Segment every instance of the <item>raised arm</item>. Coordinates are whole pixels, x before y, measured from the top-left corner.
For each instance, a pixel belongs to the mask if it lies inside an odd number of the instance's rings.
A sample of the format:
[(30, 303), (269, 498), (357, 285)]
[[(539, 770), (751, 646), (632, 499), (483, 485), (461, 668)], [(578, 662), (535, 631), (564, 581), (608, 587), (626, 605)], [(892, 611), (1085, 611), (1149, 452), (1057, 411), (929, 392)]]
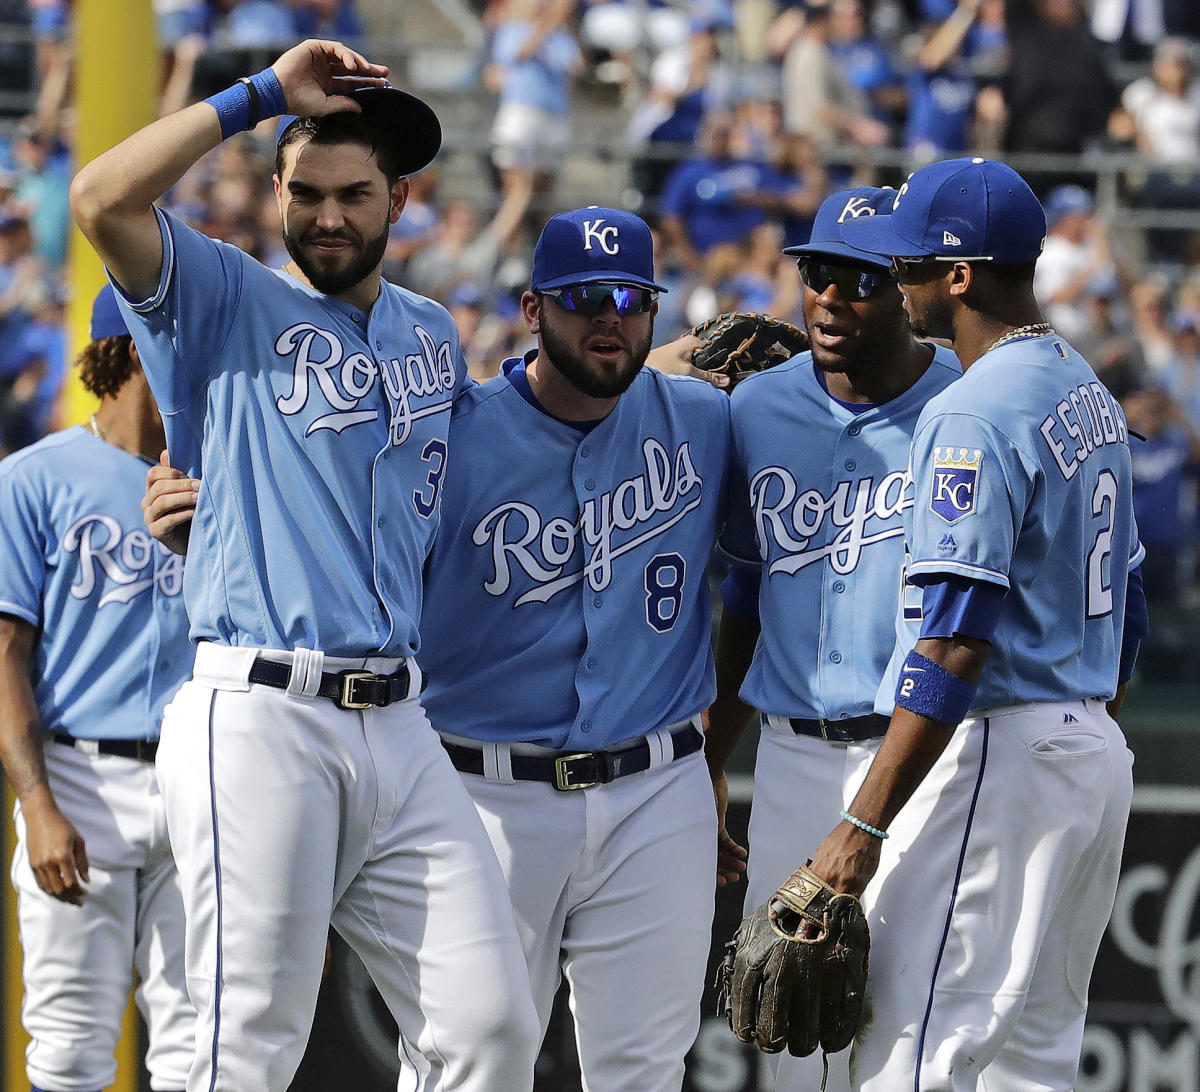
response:
[(153, 206), (202, 156), (219, 145), (224, 137), (284, 110), (273, 108), (284, 102), (288, 111), (311, 116), (360, 109), (343, 91), (382, 83), (388, 71), (338, 42), (309, 40), (287, 51), (265, 72), (254, 78), (254, 90), (242, 85), (153, 122), (84, 166), (71, 184), (71, 206), (76, 221), (120, 285), (132, 296), (141, 299), (155, 294), (161, 275), (163, 256), (161, 237)]

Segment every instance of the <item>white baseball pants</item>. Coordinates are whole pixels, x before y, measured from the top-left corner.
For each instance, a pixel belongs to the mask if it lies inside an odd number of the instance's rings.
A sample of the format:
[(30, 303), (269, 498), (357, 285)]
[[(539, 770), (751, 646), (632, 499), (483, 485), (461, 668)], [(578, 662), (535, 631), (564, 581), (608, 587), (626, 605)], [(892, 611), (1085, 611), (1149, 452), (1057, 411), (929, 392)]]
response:
[[(471, 801), (415, 697), (383, 709), (341, 710), (326, 699), (307, 697), (299, 681), (287, 693), (246, 682), (256, 650), (199, 645), (195, 673), (166, 710), (158, 766), (187, 911), (187, 983), (198, 1012), (197, 1047), (187, 1086), (189, 1092), (283, 1092), (297, 1068), (310, 1032), (330, 921), (362, 959), (401, 1030), (402, 1088), (419, 1092), (529, 1092), (538, 1042), (537, 1022), (503, 877)], [(331, 660), (299, 649), (293, 676), (348, 669), (391, 672), (396, 660)], [(272, 652), (269, 657), (286, 661), (293, 654)]]
[(873, 934), (868, 989), (874, 1015), (850, 1057), (853, 1087), (864, 1092), (1069, 1092), (1074, 1088), (1083, 1035), (1087, 990), (1096, 954), (1113, 905), (1126, 824), (1132, 798), (1132, 758), (1120, 730), (1097, 700), (1013, 706), (982, 712), (961, 724), (945, 753), (891, 825), (878, 873), (863, 895)]
[(153, 1090), (183, 1089), (192, 1055), (195, 1018), (184, 981), (184, 918), (175, 866), (168, 841), (166, 819), (153, 764), (119, 756), (90, 755), (63, 744), (47, 742), (46, 761), (51, 787), (59, 807), (84, 838), (89, 864), (88, 896), (81, 908), (59, 901), (39, 889), (28, 859), (25, 824), (19, 803), (13, 811), (18, 842), (11, 869), (16, 892), (24, 990), (22, 1021), (32, 1040), (27, 1050), (27, 1076), (33, 1085), (59, 1092), (95, 1092), (112, 1084), (117, 1068), (114, 1055), (136, 966), (140, 981), (134, 998), (150, 1031), (146, 1063)]
[[(716, 824), (712, 785), (701, 751), (672, 763), (669, 729), (651, 734), (653, 767), (589, 789), (563, 792), (544, 782), (501, 780), (462, 774), (494, 846), (508, 883), (544, 1035), (562, 972), (568, 977), (584, 1092), (680, 1092), (685, 1057), (697, 1036), (714, 907)], [(524, 754), (553, 753), (532, 744), (488, 745), (488, 749)], [(504, 765), (490, 756), (485, 756), (485, 770)], [(451, 742), (484, 746), (447, 733)]]
[[(749, 914), (767, 900), (791, 873), (809, 860), (819, 844), (840, 821), (840, 812), (853, 798), (880, 741), (844, 744), (794, 734), (784, 718), (764, 717), (755, 765), (753, 801), (748, 830), (749, 849), (745, 914)], [(822, 1059), (820, 1050), (805, 1058), (797, 1058), (785, 1052), (772, 1058), (776, 1066), (776, 1092), (813, 1092), (821, 1087)], [(849, 1049), (830, 1056), (827, 1092), (849, 1092)]]

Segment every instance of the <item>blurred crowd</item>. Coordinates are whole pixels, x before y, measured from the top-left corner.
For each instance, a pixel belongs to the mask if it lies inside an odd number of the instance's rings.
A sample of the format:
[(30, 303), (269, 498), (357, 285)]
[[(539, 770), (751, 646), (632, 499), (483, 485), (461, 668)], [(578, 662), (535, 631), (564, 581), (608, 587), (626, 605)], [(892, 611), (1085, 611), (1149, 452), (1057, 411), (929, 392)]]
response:
[[(1134, 152), (1136, 166), (1121, 173), (1120, 205), (1136, 209), (1200, 211), (1200, 2), (1171, 0), (475, 0), (485, 39), (464, 92), (478, 104), (479, 185), (468, 194), (447, 185), (437, 165), (412, 179), (412, 195), (387, 249), (386, 276), (446, 303), (458, 323), (472, 372), (482, 380), (530, 342), (517, 308), (537, 230), (556, 204), (562, 165), (589, 145), (588, 124), (600, 103), (623, 156), (624, 188), (598, 187), (594, 200), (637, 208), (654, 226), (660, 279), (668, 287), (656, 325), (660, 343), (721, 310), (763, 310), (800, 321), (800, 281), (781, 247), (806, 241), (817, 206), (830, 191), (852, 184), (901, 184), (905, 170), (873, 168), (862, 150), (893, 149), (907, 167), (959, 153), (1056, 155), (1028, 176), (1047, 208), (1050, 230), (1035, 286), (1048, 318), (1088, 359), (1125, 405), (1131, 426), (1146, 439), (1133, 442), (1148, 594), (1159, 599), (1197, 599), (1197, 483), (1200, 478), (1200, 237), (1187, 230), (1130, 231), (1097, 206), (1096, 177), (1081, 156)], [(27, 68), (34, 106), (0, 141), (0, 453), (24, 446), (54, 426), (55, 400), (68, 368), (64, 318), (72, 116), (70, 0), (0, 0), (0, 21), (27, 25), (35, 47)], [(372, 33), (373, 0), (153, 0), (162, 59), (162, 114), (214, 93), (305, 36), (337, 37), (377, 56), (383, 40)], [(269, 263), (285, 262), (270, 179), (276, 127), (266, 124), (212, 152), (167, 198), (177, 215)], [(612, 148), (596, 142), (596, 178), (611, 179)]]

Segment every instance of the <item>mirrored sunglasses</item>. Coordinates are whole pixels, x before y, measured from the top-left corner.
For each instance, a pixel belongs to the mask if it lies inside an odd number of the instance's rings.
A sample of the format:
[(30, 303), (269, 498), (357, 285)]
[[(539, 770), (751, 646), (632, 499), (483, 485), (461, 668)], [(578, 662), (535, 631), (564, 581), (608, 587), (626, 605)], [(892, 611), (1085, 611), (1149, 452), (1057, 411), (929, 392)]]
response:
[(624, 284), (598, 282), (543, 290), (542, 294), (554, 299), (561, 309), (591, 317), (598, 315), (610, 299), (619, 315), (642, 314), (650, 311), (658, 294), (650, 289)]
[(848, 301), (862, 301), (879, 295), (893, 283), (890, 271), (882, 269), (874, 269), (862, 266), (830, 262), (803, 256), (796, 262), (802, 282), (811, 289), (819, 293), (824, 292), (831, 284), (836, 286), (840, 295)]

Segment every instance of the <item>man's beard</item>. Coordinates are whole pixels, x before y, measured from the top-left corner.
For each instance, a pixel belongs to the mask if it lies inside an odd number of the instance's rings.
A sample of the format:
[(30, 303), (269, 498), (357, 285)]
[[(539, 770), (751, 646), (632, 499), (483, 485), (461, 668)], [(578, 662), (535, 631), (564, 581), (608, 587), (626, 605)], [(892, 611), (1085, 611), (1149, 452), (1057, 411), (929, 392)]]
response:
[[(288, 253), (312, 286), (325, 295), (338, 296), (356, 286), (375, 270), (382, 260), (389, 240), (389, 229), (386, 223), (381, 233), (369, 239), (356, 251), (352, 251), (347, 264), (327, 268), (315, 261), (296, 237), (284, 225), (283, 238)], [(310, 230), (309, 237), (304, 242), (311, 243), (317, 239), (330, 237)], [(348, 240), (353, 246), (354, 236), (347, 234), (338, 234), (332, 237)], [(342, 262), (344, 258), (338, 257), (335, 261)]]
[(630, 344), (630, 360), (623, 369), (615, 372), (598, 372), (588, 369), (581, 352), (553, 329), (553, 322), (546, 322), (546, 312), (558, 304), (543, 305), (540, 332), (547, 359), (578, 392), (593, 398), (606, 399), (618, 397), (628, 389), (642, 368), (651, 346), (653, 337), (653, 315), (650, 320), (646, 334), (641, 343)]
[(907, 311), (909, 326), (914, 336), (918, 338), (933, 338), (952, 341), (954, 336), (952, 310), (949, 300), (937, 299), (930, 302), (922, 315), (913, 315), (911, 311)]

